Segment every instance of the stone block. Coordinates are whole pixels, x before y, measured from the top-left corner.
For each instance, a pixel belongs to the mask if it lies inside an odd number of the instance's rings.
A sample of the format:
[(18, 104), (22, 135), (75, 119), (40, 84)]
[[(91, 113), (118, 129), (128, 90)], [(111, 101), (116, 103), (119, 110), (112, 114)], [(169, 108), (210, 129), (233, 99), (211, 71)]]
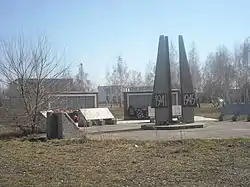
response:
[(48, 112), (47, 115), (47, 129), (46, 134), (48, 139), (58, 139), (63, 138), (62, 125), (62, 116), (58, 113)]
[(117, 124), (117, 119), (105, 119), (105, 125), (113, 125)]

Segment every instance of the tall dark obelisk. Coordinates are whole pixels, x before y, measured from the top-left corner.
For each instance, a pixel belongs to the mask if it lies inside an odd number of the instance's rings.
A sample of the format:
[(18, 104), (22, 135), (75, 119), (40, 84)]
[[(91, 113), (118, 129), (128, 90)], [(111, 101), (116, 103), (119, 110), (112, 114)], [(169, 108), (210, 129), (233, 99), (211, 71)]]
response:
[(170, 64), (169, 57), (169, 50), (168, 37), (163, 35), (161, 35), (159, 39), (158, 52), (156, 66), (154, 83), (151, 108), (155, 108), (155, 121), (156, 125), (166, 124), (167, 123), (171, 123), (172, 119), (172, 105), (171, 84)]
[(166, 49), (165, 47), (166, 56), (167, 72), (168, 88), (168, 101), (169, 117), (170, 115), (169, 119), (169, 123), (172, 123), (172, 115), (173, 117), (172, 108), (172, 91), (171, 76), (170, 60), (169, 47), (168, 36), (165, 36), (165, 43)]
[(194, 121), (194, 107), (198, 106), (197, 105), (196, 98), (194, 91), (190, 70), (188, 62), (185, 48), (183, 38), (180, 34), (179, 36), (179, 53), (180, 73), (180, 88), (181, 94), (182, 114), (182, 118), (184, 123), (193, 123)]

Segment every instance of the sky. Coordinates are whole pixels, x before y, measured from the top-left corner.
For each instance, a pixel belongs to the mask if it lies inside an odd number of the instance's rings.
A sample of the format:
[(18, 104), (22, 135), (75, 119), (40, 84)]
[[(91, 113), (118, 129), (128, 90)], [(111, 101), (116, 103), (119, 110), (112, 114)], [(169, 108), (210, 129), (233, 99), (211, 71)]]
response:
[(3, 40), (12, 38), (17, 36), (21, 33), (30, 39), (35, 40), (40, 36), (46, 36), (49, 41), (54, 52), (63, 56), (62, 64), (71, 64), (71, 70), (72, 74), (76, 74), (79, 64), (82, 62), (85, 71), (89, 74), (89, 78), (97, 85), (105, 85), (105, 74), (107, 70), (111, 69), (120, 54), (126, 62), (129, 68), (137, 71), (144, 72), (149, 61), (155, 62), (157, 54), (157, 47), (160, 34), (168, 35), (170, 39), (177, 47), (178, 35), (183, 35), (187, 52), (193, 42), (195, 42), (199, 55), (201, 63), (204, 62), (208, 53), (215, 51), (218, 46), (222, 44), (233, 50), (235, 43), (243, 42), (246, 37), (250, 36), (250, 15), (249, 13), (250, 1), (244, 0), (233, 1), (219, 0), (153, 0), (53, 0), (0, 0), (0, 39)]

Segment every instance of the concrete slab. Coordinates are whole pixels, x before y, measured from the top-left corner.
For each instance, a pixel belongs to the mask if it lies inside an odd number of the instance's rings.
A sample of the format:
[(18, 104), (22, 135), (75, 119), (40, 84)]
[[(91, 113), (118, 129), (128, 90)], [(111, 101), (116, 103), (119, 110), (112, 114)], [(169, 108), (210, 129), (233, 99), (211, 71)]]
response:
[[(79, 127), (79, 129), (83, 132), (87, 133), (88, 134), (95, 134), (110, 133), (127, 132), (142, 130), (141, 127), (141, 125), (154, 125), (154, 123), (150, 123), (148, 122), (146, 123), (123, 123), (115, 125), (110, 126), (110, 125), (99, 126), (85, 127)], [(176, 126), (177, 125), (172, 125), (172, 126)], [(171, 126), (170, 127), (167, 128), (171, 128)], [(172, 127), (175, 128), (177, 127)]]
[(202, 116), (194, 116), (194, 120), (195, 122), (206, 121), (218, 121), (218, 119), (210, 118), (206, 118)]
[[(152, 125), (155, 123), (150, 123), (150, 120), (121, 120), (123, 121), (118, 121), (116, 125), (111, 125), (113, 126), (107, 125), (101, 126), (83, 127), (79, 127), (80, 130), (85, 132), (89, 134), (96, 134), (109, 133), (128, 132), (142, 130), (141, 127), (141, 125)], [(216, 121), (216, 119), (200, 117), (201, 116), (195, 116), (196, 122), (201, 123), (199, 122), (212, 121)], [(178, 124), (174, 125), (175, 126)]]
[[(119, 124), (126, 124), (141, 123), (148, 123), (151, 121), (149, 120), (120, 120), (116, 122)], [(200, 116), (194, 116), (194, 118), (195, 122), (199, 122), (212, 121), (217, 121), (219, 120), (211, 118), (207, 118)], [(173, 118), (173, 121), (177, 121), (177, 118)]]
[(202, 128), (204, 127), (204, 123), (193, 123), (189, 124), (184, 124), (168, 125), (143, 125), (142, 124), (141, 129), (146, 130), (174, 130), (187, 129)]
[[(123, 121), (118, 121), (116, 125), (105, 125), (101, 126), (83, 127), (78, 127), (77, 123), (76, 126), (77, 127), (81, 130), (80, 131), (84, 132), (88, 134), (95, 134), (112, 133), (127, 132), (143, 130), (141, 129), (141, 125), (153, 125), (153, 123), (150, 123), (150, 120), (121, 120)], [(199, 122), (212, 121), (216, 121), (216, 119), (200, 117), (201, 116), (195, 116), (196, 121)], [(176, 124), (173, 128), (177, 128)], [(170, 127), (167, 128), (171, 128), (171, 125)]]
[(84, 109), (79, 109), (79, 110), (82, 114), (84, 116), (85, 120), (92, 120), (109, 119), (114, 119), (114, 116), (113, 115), (108, 108), (82, 108)]
[(151, 121), (149, 120), (120, 120), (122, 121), (117, 121), (117, 124), (135, 124), (136, 123), (137, 124), (148, 123)]

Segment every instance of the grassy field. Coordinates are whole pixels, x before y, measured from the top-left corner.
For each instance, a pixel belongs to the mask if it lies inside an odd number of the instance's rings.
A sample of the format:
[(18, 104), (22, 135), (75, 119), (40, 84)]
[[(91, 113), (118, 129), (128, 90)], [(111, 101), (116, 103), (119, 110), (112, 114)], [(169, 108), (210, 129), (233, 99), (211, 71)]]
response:
[(33, 186), (121, 186), (250, 186), (250, 139), (235, 139), (233, 140), (194, 140), (159, 142), (149, 142), (121, 140), (111, 141), (113, 140), (67, 140), (40, 142), (18, 141), (19, 140), (5, 141), (0, 141), (0, 186), (22, 187)]

